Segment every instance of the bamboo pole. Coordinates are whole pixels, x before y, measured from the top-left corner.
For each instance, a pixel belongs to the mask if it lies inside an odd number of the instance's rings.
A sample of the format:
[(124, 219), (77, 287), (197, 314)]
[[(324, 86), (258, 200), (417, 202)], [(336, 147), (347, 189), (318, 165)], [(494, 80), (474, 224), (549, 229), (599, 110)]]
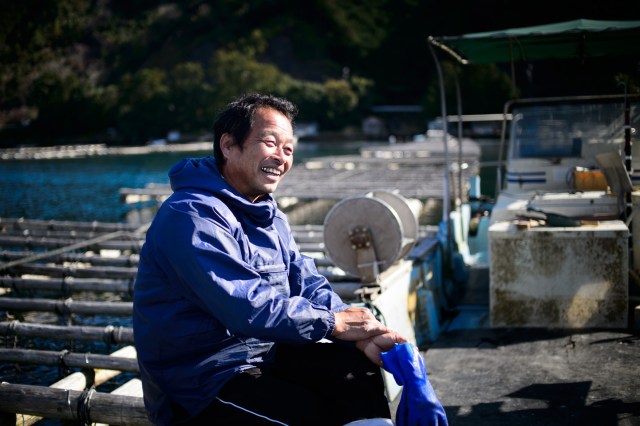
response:
[(39, 220), (37, 219), (11, 218), (0, 218), (0, 227), (5, 228), (12, 228), (21, 230), (33, 228), (55, 230), (64, 230), (68, 229), (98, 232), (131, 231), (136, 231), (139, 227), (133, 224), (114, 222), (102, 222), (94, 221), (90, 222), (76, 221)]
[[(138, 379), (134, 378), (112, 391), (111, 394), (116, 395), (124, 395), (136, 397), (143, 397), (142, 382)], [(109, 425), (102, 423), (95, 423), (94, 426), (109, 426)]]
[(73, 353), (62, 351), (52, 351), (25, 349), (16, 349), (0, 348), (0, 361), (5, 362), (22, 364), (57, 365), (63, 365), (70, 368), (88, 368), (114, 370), (138, 373), (139, 369), (137, 362), (135, 350), (132, 346), (128, 346), (108, 355), (85, 353)]
[[(76, 372), (69, 375), (51, 385), (50, 388), (69, 390), (82, 391), (86, 389), (92, 384), (98, 386), (106, 382), (121, 373), (121, 371), (110, 369), (96, 369), (93, 373), (93, 377), (87, 377), (86, 372)], [(132, 360), (137, 366), (136, 355), (136, 349), (132, 346), (127, 346), (118, 350), (107, 356), (101, 355), (99, 359), (112, 357), (117, 360), (129, 360), (129, 368)], [(16, 422), (16, 426), (21, 426), (32, 425), (42, 419), (42, 416), (27, 414), (28, 408), (17, 407)], [(64, 357), (64, 361), (67, 366), (72, 362), (72, 354), (68, 354)], [(119, 368), (114, 364), (107, 364), (106, 367)], [(141, 392), (139, 395), (132, 396), (142, 396)], [(94, 355), (92, 359), (97, 359)], [(59, 358), (60, 354), (55, 355)], [(123, 363), (118, 361), (119, 365)]]
[(56, 279), (54, 278), (26, 278), (6, 277), (0, 277), (0, 287), (18, 290), (36, 290), (57, 291), (66, 294), (73, 292), (81, 292), (85, 291), (98, 292), (108, 292), (133, 294), (134, 280), (118, 280), (98, 279), (72, 278), (74, 277)]
[[(38, 238), (46, 237), (51, 238), (86, 240), (98, 237), (108, 233), (102, 232), (86, 231), (70, 229), (60, 230), (53, 230), (41, 228), (27, 228), (23, 229), (9, 228), (4, 228), (2, 234), (9, 236), (14, 236)], [(133, 236), (133, 232), (119, 231), (124, 233)]]
[(32, 264), (22, 264), (6, 268), (12, 273), (17, 274), (23, 274), (46, 275), (62, 277), (97, 278), (111, 278), (115, 279), (130, 278), (135, 278), (137, 271), (137, 267), (117, 267), (113, 266), (93, 267), (77, 267), (54, 265)]
[(13, 311), (39, 311), (52, 312), (64, 315), (75, 314), (98, 315), (125, 316), (130, 316), (133, 311), (132, 302), (82, 301), (74, 301), (70, 298), (65, 300), (34, 299), (16, 298), (0, 298), (0, 310)]
[[(51, 262), (66, 263), (77, 263), (88, 264), (98, 266), (109, 266), (132, 267), (137, 267), (139, 260), (139, 254), (123, 255), (115, 257), (110, 257), (84, 253), (61, 253), (59, 254), (51, 254), (46, 258)], [(32, 256), (39, 253), (31, 251), (6, 251), (0, 251), (0, 261), (4, 262), (11, 261)]]
[(2, 383), (0, 387), (0, 411), (7, 412), (15, 412), (18, 407), (27, 414), (44, 418), (53, 418), (83, 422), (97, 422), (112, 425), (136, 425), (147, 426), (151, 425), (146, 415), (143, 398), (123, 395), (115, 395), (98, 392), (88, 392), (39, 386)]
[(109, 325), (105, 327), (89, 326), (61, 326), (38, 324), (21, 323), (20, 321), (15, 320), (13, 321), (0, 323), (0, 333), (6, 336), (33, 337), (43, 337), (59, 339), (72, 339), (102, 341), (108, 343), (117, 344), (121, 343), (130, 344), (134, 343), (132, 328), (128, 327), (116, 326)]
[[(12, 236), (4, 236), (0, 235), (0, 245), (5, 246), (36, 248), (55, 249), (50, 252), (45, 252), (35, 255), (33, 259), (24, 260), (30, 262), (48, 257), (48, 253), (57, 254), (82, 248), (95, 251), (100, 250), (117, 250), (138, 252), (142, 244), (142, 240), (138, 238), (131, 240), (115, 240), (118, 238), (128, 234), (118, 231), (114, 233), (105, 235), (88, 240), (71, 239), (49, 238), (45, 237), (39, 238)], [(0, 265), (1, 270), (13, 265), (16, 261)]]

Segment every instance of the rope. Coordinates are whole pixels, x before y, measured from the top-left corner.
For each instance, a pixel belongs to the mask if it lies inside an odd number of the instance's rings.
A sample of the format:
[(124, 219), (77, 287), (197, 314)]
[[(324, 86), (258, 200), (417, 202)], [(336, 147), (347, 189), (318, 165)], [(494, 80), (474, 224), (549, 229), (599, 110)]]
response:
[(61, 289), (62, 297), (66, 298), (69, 296), (70, 292), (69, 284), (68, 284), (66, 276), (63, 276), (61, 282)]
[(66, 401), (69, 412), (71, 416), (71, 418), (73, 418), (73, 414), (71, 400), (71, 391), (72, 390), (68, 389), (66, 391)]
[(17, 346), (17, 342), (18, 338), (16, 331), (17, 325), (18, 327), (19, 322), (18, 320), (14, 320), (9, 322), (8, 326), (5, 332), (6, 342), (6, 347), (9, 348), (11, 347), (10, 341), (12, 340), (13, 342), (13, 348), (14, 350)]
[(70, 369), (66, 364), (64, 360), (65, 356), (69, 353), (69, 350), (65, 349), (63, 350), (62, 350), (58, 356), (58, 371), (59, 377), (63, 377), (69, 374), (71, 370)]
[(103, 337), (103, 341), (108, 344), (115, 343), (113, 334), (115, 327), (112, 325), (107, 325), (104, 330)]
[(91, 404), (91, 398), (96, 392), (93, 386), (88, 389), (85, 389), (79, 397), (77, 403), (77, 416), (78, 420), (82, 425), (89, 426), (93, 424), (90, 414)]
[(61, 316), (67, 318), (65, 317), (70, 316), (71, 312), (71, 305), (73, 302), (72, 298), (68, 298), (63, 301), (57, 301), (54, 307), (54, 313)]

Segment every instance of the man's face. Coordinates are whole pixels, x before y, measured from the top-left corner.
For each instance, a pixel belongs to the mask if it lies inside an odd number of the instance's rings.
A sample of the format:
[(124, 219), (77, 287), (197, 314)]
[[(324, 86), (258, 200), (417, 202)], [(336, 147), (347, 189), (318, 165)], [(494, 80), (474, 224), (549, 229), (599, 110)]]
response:
[(294, 139), (292, 125), (285, 115), (271, 108), (261, 108), (256, 111), (254, 124), (242, 148), (235, 142), (230, 134), (226, 133), (221, 137), (221, 147), (225, 160), (222, 173), (225, 179), (233, 187), (252, 202), (256, 201), (265, 194), (274, 192), (279, 182), (291, 167), (293, 162)]

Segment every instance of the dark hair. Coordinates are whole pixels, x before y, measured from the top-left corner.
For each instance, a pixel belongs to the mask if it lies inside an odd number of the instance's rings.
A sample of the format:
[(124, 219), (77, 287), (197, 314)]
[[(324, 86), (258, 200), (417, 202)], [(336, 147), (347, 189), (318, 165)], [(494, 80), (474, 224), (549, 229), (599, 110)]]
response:
[(271, 108), (285, 115), (293, 125), (298, 110), (296, 106), (288, 100), (270, 95), (254, 94), (244, 94), (228, 104), (223, 111), (218, 114), (213, 126), (213, 134), (214, 140), (213, 144), (214, 158), (220, 168), (225, 162), (220, 145), (220, 140), (223, 134), (228, 133), (232, 135), (235, 142), (242, 148), (248, 134), (254, 123), (255, 112), (260, 108)]

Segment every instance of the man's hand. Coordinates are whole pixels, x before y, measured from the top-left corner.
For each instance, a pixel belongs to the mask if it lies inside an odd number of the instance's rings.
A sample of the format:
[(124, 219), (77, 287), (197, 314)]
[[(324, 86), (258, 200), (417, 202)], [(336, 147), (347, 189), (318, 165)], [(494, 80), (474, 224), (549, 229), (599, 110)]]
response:
[(394, 331), (390, 330), (387, 333), (381, 334), (362, 340), (356, 341), (356, 347), (362, 351), (373, 363), (381, 367), (382, 365), (381, 353), (390, 350), (396, 344), (406, 343), (407, 340)]
[(378, 321), (369, 309), (365, 308), (350, 307), (346, 310), (341, 312), (335, 313), (335, 324), (333, 336), (338, 339), (356, 342), (356, 347), (363, 352), (376, 365), (381, 366), (382, 364), (380, 353), (390, 350), (395, 344), (408, 342), (407, 340), (394, 331), (388, 328)]
[(389, 330), (377, 320), (370, 310), (366, 308), (351, 307), (343, 311), (335, 313), (335, 323), (334, 330), (332, 335), (336, 338), (349, 341), (357, 341), (369, 338), (381, 334), (385, 333)]

